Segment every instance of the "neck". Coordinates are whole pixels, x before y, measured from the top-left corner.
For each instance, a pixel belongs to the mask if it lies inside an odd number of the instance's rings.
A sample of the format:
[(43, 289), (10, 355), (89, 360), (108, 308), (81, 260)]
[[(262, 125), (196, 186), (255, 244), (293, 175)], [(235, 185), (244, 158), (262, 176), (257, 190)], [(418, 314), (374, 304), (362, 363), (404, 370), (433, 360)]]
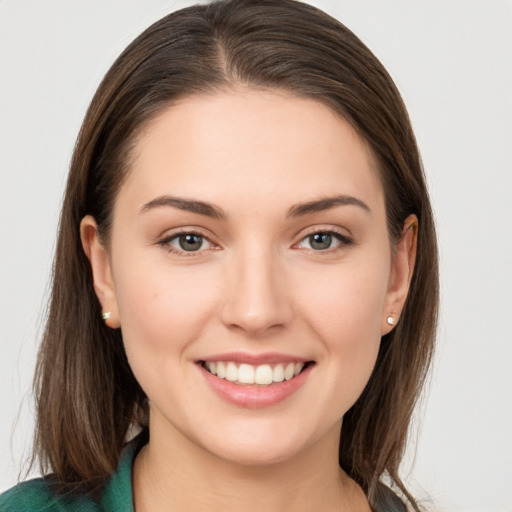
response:
[(339, 467), (337, 459), (340, 425), (336, 425), (331, 433), (315, 444), (287, 459), (269, 464), (241, 464), (220, 458), (198, 446), (175, 430), (171, 434), (166, 428), (165, 433), (156, 428), (150, 428), (150, 442), (141, 450), (134, 463), (133, 480), (135, 512), (143, 512), (154, 510), (172, 510), (178, 512), (193, 510), (197, 512), (227, 512), (243, 510), (249, 512), (264, 510), (268, 512), (307, 512), (319, 510), (353, 511), (371, 511), (361, 490)]

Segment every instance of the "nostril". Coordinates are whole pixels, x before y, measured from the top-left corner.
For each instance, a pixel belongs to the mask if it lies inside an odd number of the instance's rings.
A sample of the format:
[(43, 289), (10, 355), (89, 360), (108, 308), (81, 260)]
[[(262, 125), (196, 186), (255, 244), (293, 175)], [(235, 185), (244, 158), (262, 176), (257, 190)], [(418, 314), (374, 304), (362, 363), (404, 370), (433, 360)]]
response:
[(257, 335), (289, 325), (293, 314), (293, 309), (288, 292), (287, 287), (283, 286), (282, 280), (270, 270), (267, 259), (264, 268), (259, 260), (254, 263), (254, 258), (244, 264), (244, 271), (236, 274), (227, 286), (225, 298), (221, 312), (221, 321), (230, 329), (243, 331), (247, 334)]

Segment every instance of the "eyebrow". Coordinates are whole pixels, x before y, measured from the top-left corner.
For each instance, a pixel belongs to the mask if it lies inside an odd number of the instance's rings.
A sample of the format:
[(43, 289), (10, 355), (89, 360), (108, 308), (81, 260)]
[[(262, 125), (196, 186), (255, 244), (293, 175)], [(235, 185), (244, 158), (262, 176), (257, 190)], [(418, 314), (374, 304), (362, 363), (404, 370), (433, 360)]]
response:
[(171, 207), (190, 212), (195, 213), (209, 217), (223, 219), (225, 215), (222, 209), (218, 207), (208, 203), (196, 200), (191, 200), (164, 195), (156, 198), (143, 205), (139, 213), (144, 213), (150, 210), (164, 206)]
[(338, 195), (336, 196), (323, 198), (308, 202), (295, 205), (290, 208), (287, 214), (287, 217), (296, 217), (319, 212), (338, 206), (353, 205), (361, 208), (365, 211), (370, 213), (371, 211), (368, 205), (356, 197), (344, 195)]
[[(165, 195), (156, 198), (143, 205), (140, 212), (144, 213), (152, 209), (164, 206), (171, 207), (213, 218), (222, 219), (226, 217), (224, 211), (220, 208), (211, 204), (202, 201), (179, 198)], [(344, 195), (338, 195), (336, 196), (323, 198), (305, 203), (300, 203), (293, 206), (288, 210), (287, 217), (297, 217), (319, 212), (338, 206), (352, 205), (357, 206), (368, 212), (371, 211), (367, 204), (355, 197)]]

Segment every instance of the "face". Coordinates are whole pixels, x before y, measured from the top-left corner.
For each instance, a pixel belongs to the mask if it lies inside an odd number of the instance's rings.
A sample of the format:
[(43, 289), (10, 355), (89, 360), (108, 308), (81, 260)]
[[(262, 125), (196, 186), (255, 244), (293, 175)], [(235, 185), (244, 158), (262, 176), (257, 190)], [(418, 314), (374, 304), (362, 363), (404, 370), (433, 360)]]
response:
[(359, 397), (374, 367), (382, 335), (391, 329), (385, 318), (400, 312), (408, 281), (408, 264), (402, 263), (401, 249), (392, 250), (388, 237), (383, 192), (369, 150), (348, 123), (320, 103), (276, 92), (246, 91), (187, 97), (166, 110), (150, 124), (138, 140), (129, 174), (116, 199), (108, 251), (98, 243), (92, 218), (82, 221), (82, 237), (93, 268), (96, 291), (104, 309), (112, 312), (109, 326), (121, 327), (127, 355), (134, 374), (150, 400), (152, 435), (187, 438), (195, 447), (235, 463), (260, 464), (286, 460), (326, 440), (338, 437), (343, 415)]

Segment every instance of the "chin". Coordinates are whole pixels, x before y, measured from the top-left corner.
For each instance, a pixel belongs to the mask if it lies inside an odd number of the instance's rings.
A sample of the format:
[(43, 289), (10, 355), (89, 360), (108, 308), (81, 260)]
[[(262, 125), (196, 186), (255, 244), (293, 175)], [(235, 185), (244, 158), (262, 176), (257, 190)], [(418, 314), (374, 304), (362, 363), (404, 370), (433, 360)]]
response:
[(245, 442), (233, 445), (229, 447), (221, 447), (211, 451), (213, 455), (222, 460), (232, 464), (244, 467), (259, 467), (279, 464), (294, 459), (301, 450), (299, 446), (291, 446), (275, 443), (275, 445), (267, 442), (263, 443), (250, 443)]
[[(264, 466), (280, 464), (293, 460), (307, 453), (309, 448), (316, 444), (322, 436), (308, 431), (303, 424), (300, 429), (297, 421), (295, 428), (281, 424), (280, 426), (259, 424), (246, 430), (242, 428), (225, 432), (222, 438), (208, 440), (203, 447), (216, 457), (230, 463), (245, 467), (256, 466)], [(339, 438), (339, 431), (335, 429), (336, 443)]]

